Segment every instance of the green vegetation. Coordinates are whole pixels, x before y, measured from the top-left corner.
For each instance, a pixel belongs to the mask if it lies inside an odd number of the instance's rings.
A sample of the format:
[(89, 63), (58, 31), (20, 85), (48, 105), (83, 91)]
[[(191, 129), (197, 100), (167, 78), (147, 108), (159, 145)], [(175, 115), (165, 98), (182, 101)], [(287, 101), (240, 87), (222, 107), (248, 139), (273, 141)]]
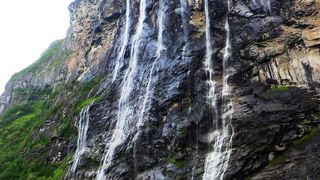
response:
[(289, 90), (289, 86), (277, 86), (270, 88), (275, 91), (288, 91)]
[(14, 94), (23, 98), (24, 102), (13, 106), (5, 111), (0, 117), (0, 180), (5, 179), (41, 179), (45, 180), (49, 179), (54, 180), (62, 179), (65, 175), (68, 166), (68, 162), (72, 159), (72, 152), (60, 163), (54, 163), (50, 161), (50, 151), (52, 144), (52, 135), (46, 135), (39, 132), (39, 127), (49, 119), (55, 122), (55, 127), (49, 130), (53, 136), (75, 141), (77, 137), (77, 132), (72, 126), (74, 117), (78, 116), (81, 109), (89, 105), (92, 101), (96, 100), (95, 94), (104, 79), (98, 77), (86, 83), (74, 82), (64, 86), (61, 85), (55, 88), (55, 92), (49, 89), (42, 90), (30, 89), (15, 89)]
[[(65, 61), (67, 52), (62, 52), (62, 46), (64, 42), (64, 40), (58, 40), (54, 42), (50, 45), (50, 46), (41, 56), (37, 61), (28, 67), (21, 71), (17, 73), (12, 76), (12, 80), (15, 80), (20, 78), (32, 72), (33, 73), (39, 73), (44, 68), (39, 68), (43, 63), (47, 62), (56, 55), (58, 55), (60, 51), (60, 56), (56, 58), (58, 59), (53, 61), (50, 63), (57, 65), (61, 64)], [(55, 65), (50, 65), (53, 66)]]
[[(0, 116), (0, 180), (15, 179), (42, 180), (56, 180), (63, 179), (68, 167), (68, 163), (72, 158), (72, 153), (63, 159), (63, 162), (52, 162), (50, 153), (53, 143), (52, 139), (59, 138), (68, 141), (75, 141), (77, 138), (77, 131), (72, 125), (76, 117), (79, 116), (79, 112), (95, 100), (100, 101), (94, 96), (103, 80), (101, 77), (97, 77), (88, 82), (84, 83), (80, 83), (76, 81), (58, 85), (52, 91), (51, 87), (44, 87), (44, 89), (18, 88), (13, 91), (12, 105), (4, 112)], [(11, 78), (12, 81), (22, 79), (27, 75), (32, 74), (38, 76), (61, 66), (65, 61), (69, 52), (63, 47), (64, 40), (58, 40), (50, 45), (50, 46), (41, 56), (37, 61)], [(39, 129), (47, 120), (54, 122), (49, 128), (48, 132), (40, 132)]]
[[(86, 107), (92, 102), (96, 99), (94, 92), (96, 92), (100, 85), (103, 79), (98, 77), (89, 82), (80, 84), (78, 82), (74, 82), (64, 86), (61, 85), (55, 88), (55, 91), (51, 94), (47, 103), (49, 107), (50, 111), (49, 112), (51, 117), (53, 117), (58, 124), (56, 131), (56, 136), (62, 136), (66, 138), (76, 139), (77, 132), (75, 130), (72, 126), (72, 119), (76, 116), (78, 116), (81, 110)], [(70, 94), (66, 97), (65, 94)]]
[(181, 168), (185, 166), (186, 162), (182, 160), (177, 160), (175, 156), (172, 154), (169, 156), (169, 162), (179, 168)]
[(299, 139), (295, 141), (294, 142), (294, 146), (299, 146), (304, 144), (308, 142), (314, 138), (320, 136), (320, 128), (316, 127), (314, 128), (312, 128), (308, 130), (308, 134)]
[(60, 165), (60, 166), (57, 167), (53, 173), (53, 176), (50, 178), (48, 179), (53, 180), (61, 180), (63, 176), (64, 177), (65, 176), (67, 168), (68, 168), (68, 162), (70, 162), (71, 161), (73, 156), (71, 155), (73, 154), (69, 154), (65, 159)]
[(314, 116), (316, 118), (320, 119), (320, 113), (319, 112), (311, 115)]
[(94, 97), (89, 97), (91, 98), (87, 98), (82, 101), (77, 107), (75, 111), (75, 112), (79, 112), (84, 108), (88, 106), (94, 101), (97, 99)]
[(49, 64), (49, 69), (53, 69), (62, 65), (65, 61), (65, 58), (67, 57), (62, 57), (64, 58), (60, 58), (53, 61)]
[(279, 154), (278, 156), (277, 154), (273, 160), (269, 162), (270, 164), (270, 165), (274, 166), (279, 164), (285, 160), (285, 158), (283, 154)]
[[(316, 127), (309, 129), (306, 135), (299, 139), (293, 142), (293, 144), (288, 150), (289, 152), (293, 150), (295, 148), (304, 144), (308, 142), (316, 137), (320, 136), (320, 129), (319, 127)], [(274, 166), (279, 164), (285, 161), (285, 157), (283, 153), (276, 155), (274, 159), (268, 163), (270, 163), (270, 165)]]
[[(27, 103), (15, 106), (7, 110), (0, 118), (0, 179), (27, 179), (46, 179), (51, 176), (51, 172), (53, 172), (57, 165), (47, 163), (49, 145), (49, 140), (41, 135), (38, 136), (34, 134), (38, 128), (47, 118), (45, 115), (47, 112), (44, 107), (44, 98), (45, 93), (41, 95), (38, 90), (37, 92), (31, 95), (35, 98), (27, 102)], [(41, 156), (37, 155), (41, 152)]]

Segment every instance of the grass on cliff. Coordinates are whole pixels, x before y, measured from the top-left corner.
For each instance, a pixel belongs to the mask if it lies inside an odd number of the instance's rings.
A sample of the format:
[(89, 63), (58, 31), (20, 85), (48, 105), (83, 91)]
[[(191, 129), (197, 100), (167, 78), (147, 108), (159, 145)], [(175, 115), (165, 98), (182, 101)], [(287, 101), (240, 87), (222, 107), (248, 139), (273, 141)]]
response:
[[(305, 144), (306, 143), (310, 142), (313, 139), (320, 136), (320, 128), (318, 127), (314, 127), (307, 130), (307, 134), (302, 137), (301, 138), (294, 141), (292, 146), (288, 149), (289, 152), (293, 150), (293, 149)], [(282, 153), (277, 155), (276, 155), (274, 159), (268, 163), (273, 166), (278, 165), (283, 162), (284, 162), (286, 158), (285, 159), (285, 155), (284, 157), (285, 152)]]
[[(72, 158), (72, 151), (68, 156), (64, 158), (63, 162), (55, 163), (51, 162), (51, 157), (50, 153), (53, 141), (50, 140), (55, 137), (58, 137), (68, 141), (72, 141), (76, 142), (77, 136), (77, 130), (72, 126), (74, 118), (79, 116), (80, 110), (88, 105), (96, 99), (95, 94), (104, 78), (97, 77), (86, 83), (81, 83), (75, 82), (56, 87), (54, 91), (50, 89), (41, 90), (29, 89), (15, 89), (14, 94), (19, 97), (18, 102), (20, 102), (6, 110), (0, 117), (0, 180), (13, 179), (41, 179), (45, 180), (50, 179), (54, 180), (63, 179), (68, 169), (68, 163)], [(41, 125), (45, 123), (48, 119), (53, 120), (56, 126), (50, 130), (54, 137), (49, 137), (39, 131)]]
[[(56, 167), (56, 165), (48, 164), (47, 161), (49, 148), (48, 147), (49, 140), (42, 136), (34, 137), (35, 133), (40, 125), (43, 123), (46, 118), (46, 112), (44, 106), (44, 100), (42, 95), (37, 94), (35, 98), (25, 103), (10, 108), (5, 113), (1, 115), (0, 120), (0, 179), (48, 179)], [(42, 156), (38, 156), (40, 152)]]
[[(53, 106), (51, 106), (52, 115), (55, 116), (56, 122), (59, 124), (57, 130), (58, 135), (61, 136), (67, 137), (72, 139), (76, 139), (76, 133), (75, 129), (71, 126), (72, 124), (72, 120), (75, 116), (79, 116), (80, 111), (87, 106), (97, 99), (94, 94), (98, 89), (103, 79), (101, 77), (97, 77), (90, 81), (90, 82), (78, 84), (80, 83), (76, 82), (62, 88), (61, 87), (57, 87), (55, 92), (52, 94), (53, 100), (52, 104), (56, 104)], [(68, 113), (62, 118), (64, 111)], [(69, 94), (69, 96), (65, 96), (65, 94)]]
[(186, 161), (182, 160), (178, 160), (175, 155), (176, 154), (172, 153), (170, 154), (168, 159), (170, 163), (174, 165), (178, 168), (181, 168), (185, 166), (186, 165)]
[(67, 169), (68, 163), (71, 159), (71, 154), (65, 158), (63, 162), (59, 163), (54, 163), (50, 162), (50, 153), (51, 141), (39, 132), (39, 128), (51, 115), (51, 109), (48, 105), (48, 100), (47, 98), (51, 91), (25, 90), (19, 89), (18, 92), (27, 92), (28, 96), (32, 97), (27, 102), (10, 108), (3, 113), (0, 117), (0, 180), (15, 179), (46, 180), (56, 180), (63, 179)]
[(299, 139), (295, 141), (294, 141), (293, 145), (295, 146), (299, 146), (304, 144), (310, 141), (314, 138), (320, 136), (320, 129), (319, 127), (315, 127), (310, 129), (309, 129), (306, 135)]
[[(42, 68), (38, 68), (40, 67), (46, 62), (48, 61), (56, 55), (58, 55), (60, 51), (61, 54), (62, 52), (62, 47), (64, 42), (64, 38), (63, 40), (58, 40), (52, 43), (47, 50), (43, 53), (39, 59), (28, 67), (21, 71), (13, 75), (11, 79), (14, 80), (16, 80), (30, 73), (36, 73), (44, 69)], [(61, 57), (57, 57), (57, 60), (51, 62), (51, 63), (55, 63), (56, 65), (60, 64), (66, 59), (65, 57), (67, 53), (66, 52), (60, 56), (63, 56)]]
[(279, 154), (277, 155), (276, 155), (274, 159), (269, 162), (269, 164), (273, 166), (278, 165), (286, 160), (285, 159), (285, 158), (283, 154)]
[(288, 91), (289, 90), (289, 86), (277, 86), (270, 88), (275, 91), (283, 91), (281, 92), (285, 91)]

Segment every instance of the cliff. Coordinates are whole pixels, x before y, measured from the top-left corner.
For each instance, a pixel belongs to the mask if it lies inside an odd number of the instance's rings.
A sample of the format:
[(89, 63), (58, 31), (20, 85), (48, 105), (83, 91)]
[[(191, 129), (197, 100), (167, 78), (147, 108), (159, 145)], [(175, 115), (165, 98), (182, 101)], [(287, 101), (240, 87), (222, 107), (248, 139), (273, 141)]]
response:
[(66, 39), (54, 42), (36, 63), (12, 77), (0, 99), (0, 138), (0, 164), (0, 179), (136, 179), (320, 179), (319, 149), (320, 129), (319, 92), (320, 48), (320, 3), (316, 0), (301, 1), (245, 0), (236, 1), (220, 0), (77, 0), (70, 5), (71, 25)]

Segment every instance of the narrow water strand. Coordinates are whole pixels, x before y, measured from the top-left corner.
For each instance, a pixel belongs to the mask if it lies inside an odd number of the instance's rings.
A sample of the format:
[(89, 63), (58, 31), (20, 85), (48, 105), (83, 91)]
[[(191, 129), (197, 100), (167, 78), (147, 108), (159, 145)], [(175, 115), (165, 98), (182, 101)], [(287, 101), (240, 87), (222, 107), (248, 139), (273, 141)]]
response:
[(93, 101), (90, 105), (85, 108), (81, 110), (80, 115), (79, 125), (78, 129), (78, 133), (77, 148), (73, 158), (73, 163), (71, 168), (71, 172), (72, 174), (76, 173), (76, 170), (78, 166), (80, 159), (84, 153), (86, 149), (87, 145), (87, 132), (89, 128), (89, 124), (90, 116), (89, 111), (94, 102)]
[(159, 1), (158, 20), (158, 27), (157, 46), (156, 59), (153, 61), (152, 66), (149, 72), (148, 81), (143, 103), (142, 104), (142, 109), (136, 126), (138, 130), (140, 126), (143, 125), (143, 120), (144, 114), (148, 105), (150, 102), (150, 95), (152, 94), (153, 88), (151, 87), (152, 85), (153, 75), (155, 68), (157, 65), (161, 57), (161, 55), (163, 51), (165, 48), (163, 40), (164, 29), (165, 9), (165, 0), (161, 0)]
[[(234, 132), (233, 126), (232, 125), (233, 107), (231, 93), (231, 88), (230, 88), (228, 80), (230, 76), (234, 73), (234, 71), (230, 65), (229, 61), (232, 54), (232, 49), (230, 33), (230, 28), (229, 21), (228, 17), (227, 17), (225, 25), (226, 37), (226, 41), (225, 50), (223, 58), (223, 87), (222, 98), (223, 114), (222, 118), (223, 130), (223, 134), (224, 134), (223, 138), (225, 150), (224, 151), (224, 157), (223, 162), (221, 168), (221, 175), (222, 179), (223, 177), (226, 172), (229, 165), (229, 161), (232, 151), (232, 143)], [(228, 6), (229, 14), (231, 11), (231, 2), (232, 1), (228, 0)]]
[(131, 49), (130, 60), (128, 69), (127, 69), (124, 77), (122, 86), (121, 91), (121, 95), (120, 99), (119, 104), (120, 107), (127, 103), (129, 97), (133, 88), (133, 84), (134, 76), (136, 73), (136, 67), (138, 62), (138, 58), (140, 53), (140, 50), (141, 38), (143, 34), (144, 22), (146, 18), (146, 0), (141, 0), (140, 3), (140, 14), (138, 23), (136, 31), (133, 37)]
[(225, 24), (226, 38), (226, 43), (224, 51), (223, 60), (223, 90), (222, 92), (223, 98), (230, 95), (230, 87), (228, 85), (228, 79), (230, 75), (230, 68), (228, 66), (228, 61), (230, 57), (232, 52), (231, 51), (230, 35), (230, 31), (229, 20), (227, 19)]
[(122, 39), (120, 52), (119, 53), (116, 59), (116, 63), (112, 80), (113, 83), (115, 81), (119, 70), (120, 65), (120, 61), (123, 59), (129, 39), (129, 35), (131, 23), (130, 18), (130, 0), (126, 0), (126, 17), (124, 33), (121, 39)]
[(124, 143), (128, 135), (129, 129), (127, 119), (130, 115), (133, 115), (133, 111), (130, 105), (129, 97), (133, 89), (133, 83), (136, 72), (136, 68), (140, 51), (140, 44), (141, 38), (143, 34), (144, 24), (146, 17), (146, 0), (140, 0), (140, 13), (137, 28), (133, 38), (130, 59), (129, 65), (126, 71), (121, 89), (121, 95), (119, 100), (118, 107), (117, 121), (111, 138), (108, 144), (106, 152), (103, 157), (101, 166), (96, 177), (97, 180), (101, 180), (105, 179), (105, 170), (110, 166), (114, 156), (115, 150), (118, 146)]
[[(213, 147), (213, 151), (207, 155), (205, 165), (205, 171), (202, 179), (208, 180), (212, 180), (223, 179), (228, 167), (229, 161), (231, 154), (232, 150), (231, 148), (232, 144), (233, 132), (233, 128), (231, 122), (232, 115), (233, 111), (232, 107), (232, 103), (230, 99), (230, 88), (228, 84), (228, 79), (231, 73), (228, 61), (232, 53), (231, 49), (230, 34), (229, 20), (227, 19), (225, 24), (226, 36), (226, 42), (224, 54), (223, 59), (223, 78), (222, 97), (223, 101), (222, 106), (223, 110), (221, 120), (222, 118), (222, 123), (221, 127), (214, 130), (210, 135), (210, 142), (214, 142)], [(231, 1), (229, 0), (228, 5), (229, 13), (231, 10)]]
[(210, 19), (209, 4), (208, 0), (205, 0), (204, 2), (205, 8), (205, 12), (206, 34), (206, 53), (205, 66), (207, 73), (209, 76), (208, 85), (209, 83), (209, 90), (208, 97), (211, 107), (213, 110), (213, 123), (217, 128), (218, 124), (218, 109), (216, 99), (217, 99), (216, 94), (216, 83), (213, 77), (214, 73), (214, 71), (212, 59), (212, 53), (211, 25)]
[(133, 157), (134, 155), (134, 161), (135, 173), (139, 170), (135, 169), (138, 167), (138, 163), (136, 146), (137, 146), (136, 142), (141, 132), (140, 127), (143, 126), (144, 122), (144, 117), (145, 112), (149, 109), (150, 105), (150, 99), (154, 91), (153, 85), (153, 81), (155, 77), (153, 77), (154, 72), (157, 71), (158, 67), (157, 67), (163, 52), (166, 49), (163, 41), (165, 22), (165, 14), (167, 6), (167, 1), (169, 0), (161, 0), (159, 1), (158, 20), (157, 19), (158, 28), (157, 45), (156, 58), (153, 62), (151, 66), (151, 68), (149, 72), (148, 81), (145, 93), (144, 99), (142, 103), (142, 108), (140, 112), (138, 120), (136, 124), (136, 133), (134, 137), (134, 143), (135, 141), (134, 148), (134, 152)]
[[(216, 126), (213, 128), (217, 129), (218, 127), (218, 111), (216, 99), (216, 94), (215, 89), (216, 83), (213, 78), (214, 71), (213, 67), (212, 58), (212, 54), (211, 33), (211, 24), (210, 19), (209, 4), (208, 0), (204, 1), (205, 8), (206, 38), (206, 52), (205, 67), (207, 72), (209, 76), (209, 88), (208, 99), (213, 110), (212, 113), (213, 114), (212, 118), (213, 124)], [(204, 180), (215, 180), (218, 169), (216, 169), (218, 164), (216, 163), (220, 162), (221, 157), (220, 148), (220, 142), (218, 142), (218, 137), (220, 133), (220, 131), (214, 131), (214, 132), (210, 134), (210, 142), (214, 141), (215, 142), (213, 151), (207, 155), (205, 163), (205, 165), (203, 177)]]
[[(197, 166), (199, 163), (199, 136), (200, 138), (199, 133), (199, 123), (198, 121), (194, 122), (196, 123), (196, 144), (195, 149), (196, 147), (196, 153), (193, 157), (194, 164), (191, 171), (191, 180), (194, 180), (196, 176)], [(188, 111), (188, 115), (192, 115), (190, 114), (193, 113), (192, 110), (191, 106), (190, 106)]]
[(180, 0), (180, 12), (182, 20), (183, 30), (183, 35), (184, 43), (185, 43), (183, 48), (182, 55), (182, 59), (184, 59), (186, 55), (186, 52), (187, 48), (186, 43), (188, 42), (189, 38), (189, 18), (188, 5), (188, 1), (186, 0)]

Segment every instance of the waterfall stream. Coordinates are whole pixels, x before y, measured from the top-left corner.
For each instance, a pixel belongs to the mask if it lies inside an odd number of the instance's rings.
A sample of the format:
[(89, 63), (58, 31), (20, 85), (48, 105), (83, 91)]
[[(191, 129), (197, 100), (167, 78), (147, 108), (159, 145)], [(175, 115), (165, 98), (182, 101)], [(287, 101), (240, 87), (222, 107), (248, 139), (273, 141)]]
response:
[(211, 30), (210, 19), (209, 6), (208, 0), (206, 0), (204, 1), (205, 7), (205, 14), (206, 20), (205, 18), (206, 27), (205, 31), (206, 37), (206, 50), (205, 67), (207, 72), (209, 76), (209, 78), (208, 82), (209, 86), (208, 99), (210, 103), (213, 110), (213, 116), (215, 126), (217, 127), (218, 113), (218, 109), (216, 99), (217, 99), (215, 91), (216, 91), (216, 83), (213, 76), (214, 74), (213, 64), (212, 59), (212, 55), (213, 51), (211, 41), (212, 41), (211, 36)]
[(94, 102), (93, 101), (90, 105), (85, 108), (81, 110), (80, 115), (79, 125), (78, 132), (77, 148), (73, 158), (74, 159), (73, 162), (71, 169), (71, 173), (72, 175), (75, 174), (79, 163), (80, 159), (84, 153), (86, 149), (87, 145), (87, 132), (89, 128), (89, 126), (90, 116), (89, 111)]
[(183, 30), (184, 35), (183, 36), (184, 44), (185, 42), (182, 52), (182, 59), (184, 59), (186, 55), (187, 43), (189, 39), (189, 18), (188, 5), (188, 1), (186, 0), (180, 0), (180, 12), (182, 20)]
[[(105, 171), (110, 167), (116, 148), (125, 142), (129, 134), (129, 128), (128, 118), (132, 116), (136, 113), (138, 114), (138, 118), (135, 124), (136, 132), (133, 140), (136, 140), (140, 132), (139, 128), (143, 125), (144, 114), (148, 110), (151, 97), (153, 93), (152, 83), (154, 78), (153, 75), (157, 68), (157, 65), (165, 49), (166, 49), (163, 41), (165, 28), (165, 14), (167, 6), (167, 0), (159, 0), (158, 25), (158, 30), (156, 58), (152, 63), (150, 71), (148, 73), (148, 79), (144, 97), (138, 112), (135, 112), (130, 105), (130, 95), (134, 87), (134, 78), (137, 72), (137, 67), (141, 46), (141, 40), (143, 36), (144, 24), (146, 17), (146, 0), (140, 0), (140, 13), (136, 31), (132, 39), (131, 51), (129, 64), (124, 76), (121, 91), (121, 95), (118, 104), (118, 111), (116, 124), (113, 131), (112, 136), (106, 148), (106, 151), (103, 157), (101, 166), (96, 177), (97, 180), (105, 179)], [(230, 88), (228, 84), (228, 79), (231, 73), (228, 62), (231, 55), (230, 32), (229, 22), (228, 17), (225, 25), (226, 35), (226, 43), (223, 61), (223, 85), (222, 89), (223, 109), (221, 116), (221, 123), (219, 123), (219, 112), (217, 102), (216, 82), (215, 80), (214, 63), (212, 58), (213, 54), (211, 31), (210, 13), (209, 0), (204, 0), (205, 10), (205, 20), (206, 26), (205, 30), (206, 44), (206, 55), (204, 64), (209, 77), (208, 81), (209, 87), (208, 96), (208, 100), (212, 110), (214, 130), (210, 135), (210, 142), (213, 142), (213, 151), (207, 155), (205, 165), (205, 171), (203, 175), (203, 179), (208, 180), (219, 179), (223, 179), (225, 173), (227, 169), (231, 150), (231, 146), (233, 131), (230, 121), (232, 117), (232, 104), (230, 98)], [(122, 59), (129, 40), (130, 18), (130, 0), (127, 0), (127, 4), (126, 21), (124, 39), (121, 43), (120, 53), (117, 57), (113, 80), (116, 78), (121, 58)], [(188, 6), (186, 1), (180, 0), (180, 4), (184, 35), (184, 41), (188, 41), (188, 29), (187, 22), (184, 16)], [(184, 55), (186, 46), (182, 49)], [(228, 1), (229, 9), (230, 12), (230, 1)]]
[(118, 108), (118, 112), (116, 124), (113, 131), (112, 136), (108, 144), (107, 149), (103, 157), (101, 166), (96, 177), (97, 180), (101, 180), (105, 179), (105, 171), (111, 164), (114, 154), (116, 148), (123, 143), (124, 143), (128, 135), (129, 128), (127, 118), (131, 115), (133, 115), (133, 111), (130, 105), (130, 95), (134, 87), (134, 79), (137, 69), (136, 69), (140, 52), (141, 36), (142, 38), (144, 26), (144, 22), (146, 18), (146, 4), (147, 6), (146, 0), (141, 0), (139, 5), (140, 13), (136, 31), (133, 37), (129, 65), (126, 71), (123, 79), (123, 83), (121, 89), (121, 95), (119, 101)]
[(130, 29), (131, 24), (130, 19), (130, 0), (126, 0), (126, 14), (125, 19), (126, 17), (125, 27), (123, 37), (121, 42), (121, 46), (120, 51), (116, 59), (116, 63), (112, 80), (113, 83), (115, 81), (120, 67), (120, 63), (121, 59), (123, 59), (129, 39)]
[[(163, 52), (166, 48), (164, 44), (163, 37), (165, 29), (165, 22), (166, 16), (165, 12), (167, 11), (167, 6), (168, 0), (159, 0), (158, 21), (157, 20), (158, 28), (157, 45), (156, 58), (153, 62), (150, 69), (148, 78), (147, 85), (144, 98), (142, 104), (142, 108), (140, 112), (138, 120), (136, 124), (136, 133), (134, 137), (134, 143), (135, 141), (134, 148), (134, 163), (135, 169), (137, 166), (137, 157), (136, 152), (137, 154), (136, 145), (136, 141), (138, 138), (141, 132), (140, 128), (143, 126), (144, 122), (144, 115), (146, 111), (150, 108), (150, 100), (153, 94), (154, 90), (153, 86), (152, 88), (153, 83), (152, 83), (155, 78), (153, 76), (154, 72), (157, 71), (158, 64), (162, 56)], [(136, 168), (135, 171), (137, 172)]]
[[(228, 84), (228, 79), (232, 72), (230, 67), (228, 63), (231, 56), (230, 30), (228, 17), (225, 24), (226, 36), (226, 42), (224, 54), (223, 59), (223, 72), (222, 101), (223, 99), (222, 106), (223, 108), (221, 120), (221, 127), (216, 126), (216, 129), (210, 135), (210, 142), (214, 142), (213, 147), (213, 151), (207, 155), (205, 165), (205, 171), (203, 175), (203, 180), (210, 180), (223, 179), (224, 175), (227, 170), (230, 156), (232, 149), (231, 149), (233, 133), (233, 128), (231, 123), (232, 113), (233, 113), (231, 95), (230, 88)], [(205, 0), (206, 19), (209, 19), (208, 5), (208, 1)], [(210, 52), (209, 48), (212, 49), (209, 45), (208, 41), (212, 40), (207, 38), (211, 36), (206, 35), (207, 47), (207, 51)], [(230, 13), (231, 8), (231, 4), (230, 0), (228, 0), (228, 7)], [(214, 122), (218, 121), (218, 117), (216, 115), (213, 120)], [(216, 95), (212, 95), (208, 97), (213, 101), (216, 99), (211, 97)], [(211, 27), (210, 26), (210, 21), (206, 20), (207, 26)], [(211, 102), (212, 107), (216, 106), (216, 102)], [(210, 29), (205, 32), (210, 35)], [(215, 88), (210, 87), (210, 91)], [(216, 83), (209, 83), (214, 85)], [(210, 77), (210, 81), (213, 79)], [(210, 93), (215, 93), (214, 91)]]
[[(158, 63), (162, 55), (162, 53), (166, 48), (163, 41), (163, 37), (165, 24), (165, 13), (167, 6), (167, 0), (159, 0), (158, 23), (157, 21), (158, 26), (157, 45), (156, 58), (153, 62), (151, 66), (151, 68), (149, 72), (149, 76), (145, 94), (144, 99), (142, 105), (142, 109), (140, 113), (139, 118), (136, 124), (136, 128), (139, 129), (139, 127), (143, 125), (143, 120), (144, 114), (148, 105), (150, 102), (150, 96), (153, 92), (152, 83), (153, 78), (153, 74)], [(138, 132), (135, 137), (136, 139), (138, 135)]]

